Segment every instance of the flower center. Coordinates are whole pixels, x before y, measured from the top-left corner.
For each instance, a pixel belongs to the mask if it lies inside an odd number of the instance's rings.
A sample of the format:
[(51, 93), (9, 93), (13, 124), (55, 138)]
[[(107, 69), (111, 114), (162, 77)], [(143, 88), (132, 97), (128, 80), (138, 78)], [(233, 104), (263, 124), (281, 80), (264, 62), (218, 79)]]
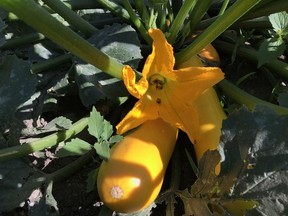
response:
[(166, 81), (164, 77), (159, 74), (156, 74), (152, 75), (149, 79), (150, 86), (151, 85), (156, 87), (156, 90), (162, 90)]

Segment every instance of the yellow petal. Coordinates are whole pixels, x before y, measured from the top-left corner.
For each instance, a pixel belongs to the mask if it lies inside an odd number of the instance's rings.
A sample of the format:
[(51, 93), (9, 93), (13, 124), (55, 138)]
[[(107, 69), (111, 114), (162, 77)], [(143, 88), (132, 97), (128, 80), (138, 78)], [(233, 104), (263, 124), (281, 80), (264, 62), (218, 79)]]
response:
[(158, 112), (158, 108), (156, 103), (149, 99), (149, 94), (145, 94), (145, 96), (138, 101), (136, 103), (132, 109), (132, 110), (128, 112), (128, 113), (116, 127), (118, 135), (119, 134), (123, 134), (132, 129), (137, 127), (146, 121), (155, 119), (159, 117)]
[(122, 69), (123, 79), (124, 83), (126, 87), (130, 94), (139, 99), (144, 95), (148, 88), (148, 83), (145, 77), (142, 77), (136, 85), (136, 77), (135, 73), (131, 67), (130, 66), (126, 66)]
[(164, 34), (158, 29), (151, 29), (150, 28), (149, 33), (153, 40), (152, 48), (152, 52), (148, 57), (146, 61), (142, 72), (143, 76), (147, 76), (148, 77), (152, 75), (154, 73), (160, 73), (164, 76), (166, 72), (168, 72), (172, 71), (175, 63), (175, 61), (173, 53), (173, 47), (167, 42)]

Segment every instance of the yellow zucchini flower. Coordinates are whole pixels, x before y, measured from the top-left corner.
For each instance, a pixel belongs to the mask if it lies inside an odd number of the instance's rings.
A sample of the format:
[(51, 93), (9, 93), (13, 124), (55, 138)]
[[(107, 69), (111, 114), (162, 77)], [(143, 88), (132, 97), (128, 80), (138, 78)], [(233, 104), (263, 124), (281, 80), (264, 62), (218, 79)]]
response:
[(206, 89), (211, 87), (224, 78), (224, 74), (219, 67), (190, 67), (174, 70), (175, 60), (172, 47), (167, 41), (163, 33), (157, 29), (150, 29), (149, 33), (153, 41), (152, 48), (152, 52), (148, 57), (145, 63), (142, 73), (142, 78), (136, 83), (136, 75), (132, 68), (128, 65), (123, 68), (123, 80), (127, 89), (131, 95), (139, 99), (131, 110), (117, 126), (117, 133), (122, 134), (131, 129), (135, 128), (148, 120), (152, 120), (160, 117), (165, 121), (187, 133), (193, 143), (197, 137), (198, 132), (198, 117), (193, 104), (196, 98)]

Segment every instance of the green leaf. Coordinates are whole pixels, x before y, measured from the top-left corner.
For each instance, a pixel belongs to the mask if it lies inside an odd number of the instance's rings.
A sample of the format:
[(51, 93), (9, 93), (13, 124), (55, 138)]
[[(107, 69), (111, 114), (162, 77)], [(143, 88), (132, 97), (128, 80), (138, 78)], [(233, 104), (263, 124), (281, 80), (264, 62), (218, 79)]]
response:
[[(288, 208), (288, 189), (287, 185), (288, 177), (288, 137), (283, 134), (287, 134), (288, 116), (279, 116), (266, 108), (258, 107), (255, 112), (250, 112), (246, 109), (242, 109), (223, 122), (223, 135), (221, 139), (224, 143), (225, 155), (225, 160), (221, 165), (221, 171), (220, 175), (226, 178), (234, 178), (236, 181), (230, 196), (233, 198), (241, 198), (245, 200), (256, 200), (261, 204), (253, 209), (249, 215), (283, 215), (287, 214)], [(232, 153), (233, 149), (238, 149), (238, 155)]]
[(269, 20), (272, 25), (272, 26), (276, 32), (280, 32), (286, 29), (287, 31), (288, 27), (288, 13), (284, 11), (283, 11), (281, 12), (280, 12), (269, 15)]
[(88, 119), (88, 131), (90, 134), (91, 135), (95, 137), (99, 140), (100, 139), (102, 134), (104, 130), (104, 122), (103, 124), (104, 119), (98, 111), (96, 111), (95, 107), (93, 107), (91, 112), (90, 113), (90, 117)]
[(43, 132), (43, 131), (48, 132), (52, 132), (64, 130), (68, 130), (72, 125), (72, 121), (66, 117), (60, 116), (61, 117), (56, 117), (56, 118), (52, 120), (43, 127), (39, 129)]
[(42, 184), (46, 182), (46, 177), (42, 172), (38, 172), (20, 159), (16, 159), (2, 162), (0, 164), (0, 206), (1, 212), (7, 212), (12, 210), (16, 208), (30, 196), (34, 190), (40, 188)]
[(96, 183), (97, 179), (97, 175), (98, 175), (99, 168), (95, 169), (89, 172), (88, 174), (87, 181), (86, 192), (88, 193), (94, 190), (95, 190)]
[(95, 148), (97, 153), (100, 157), (102, 159), (107, 161), (110, 157), (110, 146), (109, 142), (108, 142), (104, 140), (99, 143), (94, 144), (94, 148)]
[(119, 135), (113, 135), (115, 136), (111, 136), (109, 140), (109, 143), (112, 144), (117, 143), (123, 140), (123, 136)]
[(202, 216), (212, 216), (214, 215), (211, 211), (208, 205), (208, 200), (204, 198), (195, 198), (189, 193), (187, 189), (183, 191), (178, 193), (178, 195), (181, 199), (182, 200), (184, 205), (185, 215)]
[(282, 54), (283, 54), (286, 48), (286, 46), (284, 42), (280, 39), (274, 37), (263, 41), (261, 44), (257, 53), (258, 64), (257, 66), (258, 68), (267, 63), (273, 60), (275, 60)]
[(109, 141), (108, 140), (111, 136), (113, 133), (113, 128), (109, 121), (104, 120), (103, 125), (103, 134), (102, 132), (101, 136), (105, 141)]
[(0, 47), (4, 44), (6, 40), (5, 41), (5, 37), (2, 33), (2, 32), (6, 27), (5, 21), (4, 23), (0, 17)]
[(13, 55), (6, 55), (0, 63), (0, 108), (1, 106), (0, 113), (0, 119), (6, 119), (12, 116), (19, 106), (26, 101), (32, 96), (35, 91), (35, 87), (37, 83), (36, 76), (31, 74), (30, 69), (30, 62), (22, 60), (17, 57)]
[(288, 91), (286, 91), (281, 93), (280, 93), (277, 99), (278, 102), (280, 106), (288, 107)]
[(86, 153), (92, 149), (92, 146), (88, 143), (78, 138), (74, 138), (76, 139), (72, 139), (69, 143), (68, 141), (56, 154), (57, 157), (65, 157), (69, 156), (82, 155)]
[[(123, 97), (129, 95), (124, 84), (121, 80), (114, 78), (95, 67), (84, 62), (79, 59), (75, 60), (75, 79), (79, 88), (79, 94), (83, 104), (88, 107), (100, 100), (109, 99), (115, 100), (119, 97)], [(142, 57), (140, 47), (140, 43), (136, 31), (130, 26), (126, 24), (121, 25), (119, 24), (114, 24), (111, 26), (107, 26), (100, 31), (96, 33), (88, 41), (103, 52), (116, 59), (122, 63), (131, 65), (132, 67), (137, 68), (139, 62)]]
[(53, 185), (53, 181), (51, 181), (48, 185), (46, 184), (42, 186), (41, 190), (39, 190), (40, 195), (39, 199), (31, 209), (29, 209), (29, 216), (41, 216), (45, 215), (54, 216), (59, 216), (59, 210), (57, 206), (57, 202), (54, 197), (52, 193)]

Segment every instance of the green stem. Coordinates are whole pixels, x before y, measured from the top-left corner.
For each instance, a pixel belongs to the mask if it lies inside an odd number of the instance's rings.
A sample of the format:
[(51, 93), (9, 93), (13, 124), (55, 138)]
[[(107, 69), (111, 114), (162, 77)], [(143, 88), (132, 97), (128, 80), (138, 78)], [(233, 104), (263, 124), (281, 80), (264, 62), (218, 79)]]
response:
[(136, 14), (129, 1), (130, 0), (122, 0), (124, 6), (126, 10), (127, 10), (130, 17), (130, 19), (138, 30), (147, 44), (151, 44), (152, 42), (152, 40), (149, 35), (146, 28), (144, 26)]
[(198, 0), (194, 8), (193, 9), (189, 18), (190, 32), (192, 32), (196, 29), (195, 28), (211, 5), (211, 4), (213, 0), (208, 0), (202, 1)]
[(180, 10), (176, 16), (172, 23), (169, 31), (169, 35), (167, 39), (170, 44), (174, 44), (175, 41), (180, 29), (182, 26), (184, 22), (184, 21), (189, 13), (192, 7), (195, 6), (196, 2), (195, 0), (186, 0), (182, 6), (181, 6)]
[(86, 128), (88, 123), (88, 119), (87, 118), (83, 118), (73, 124), (70, 129), (63, 131), (57, 132), (55, 133), (35, 141), (16, 146), (8, 147), (9, 148), (0, 149), (0, 161), (12, 159), (22, 157), (34, 152), (42, 150), (53, 146), (59, 143), (68, 139), (82, 131)]
[(261, 17), (257, 18), (248, 20), (240, 21), (233, 24), (230, 29), (240, 29), (238, 28), (245, 29), (267, 29), (272, 28), (272, 26), (268, 18), (266, 17)]
[[(282, 61), (275, 59), (277, 60), (272, 60), (264, 64), (264, 66), (283, 77), (288, 78), (288, 64)], [(258, 61), (257, 56), (257, 51), (250, 47), (248, 48), (241, 46), (237, 48), (237, 55), (254, 63), (257, 64)], [(230, 54), (232, 53), (235, 47), (235, 44), (218, 40), (215, 40), (213, 43), (216, 49), (222, 52)]]
[(288, 1), (279, 0), (275, 0), (263, 5), (262, 7), (256, 8), (252, 10), (248, 13), (243, 16), (243, 20), (252, 19), (250, 18), (255, 18), (263, 16), (267, 16), (273, 13), (275, 13), (283, 11), (287, 11), (288, 9)]
[(155, 3), (155, 10), (156, 10), (158, 15), (157, 18), (157, 28), (161, 29), (164, 33), (166, 30), (166, 4), (164, 3)]
[(135, 7), (139, 13), (141, 18), (146, 25), (146, 27), (148, 27), (149, 19), (149, 13), (145, 4), (143, 0), (134, 0)]
[(219, 15), (223, 15), (223, 14), (227, 8), (228, 4), (229, 4), (229, 0), (224, 0), (220, 10), (218, 14)]
[(29, 25), (38, 31), (42, 33), (47, 37), (59, 45), (77, 56), (83, 60), (95, 66), (101, 70), (117, 78), (122, 79), (122, 71), (123, 65), (114, 59), (105, 54), (93, 46), (87, 41), (81, 37), (69, 28), (65, 26), (54, 18), (53, 16), (39, 5), (32, 0), (0, 0), (0, 6), (6, 10), (12, 12)]
[(238, 0), (222, 15), (217, 18), (215, 22), (214, 22), (200, 35), (188, 46), (183, 50), (180, 52), (175, 54), (176, 59), (177, 63), (182, 63), (186, 61), (192, 56), (196, 55), (198, 53), (206, 46), (214, 40), (223, 32), (228, 28), (261, 0)]
[(35, 74), (42, 72), (55, 67), (59, 65), (65, 64), (66, 63), (71, 62), (71, 55), (69, 54), (63, 54), (65, 55), (56, 56), (58, 57), (48, 59), (38, 63), (32, 65), (31, 67), (31, 71)]
[(235, 85), (228, 81), (228, 80), (225, 79), (223, 80), (217, 84), (221, 89), (224, 93), (226, 95), (231, 98), (235, 101), (240, 104), (244, 104), (246, 106), (251, 110), (254, 110), (257, 105), (260, 105), (265, 106), (271, 109), (280, 115), (287, 115), (288, 113), (288, 108), (276, 105), (260, 99), (246, 92), (239, 88)]
[(76, 0), (66, 0), (62, 2), (64, 3), (64, 4), (71, 9), (74, 10), (88, 9), (93, 8), (99, 8), (102, 6), (97, 2), (99, 1), (91, 0), (80, 0), (82, 1)]
[(123, 19), (128, 22), (130, 22), (130, 16), (126, 9), (123, 8), (123, 7), (116, 3), (111, 1), (112, 0), (98, 0), (98, 3), (102, 5), (102, 6), (110, 11), (117, 16), (122, 18)]
[(88, 22), (75, 13), (75, 12), (67, 7), (64, 3), (59, 0), (43, 0), (43, 2), (56, 12), (66, 20), (69, 24), (89, 37), (90, 36), (94, 33), (98, 31), (97, 29)]
[(62, 181), (66, 179), (73, 174), (79, 170), (86, 164), (91, 161), (94, 154), (94, 150), (92, 151), (91, 149), (91, 151), (81, 156), (77, 159), (66, 166), (50, 174), (48, 174), (48, 178), (52, 179), (54, 183), (55, 182), (59, 182)]
[(1, 46), (0, 49), (9, 49), (18, 47), (29, 44), (33, 43), (33, 44), (38, 42), (46, 38), (45, 37), (43, 34), (37, 33), (29, 33), (31, 34), (27, 34), (20, 37), (10, 39), (6, 41), (6, 43)]

